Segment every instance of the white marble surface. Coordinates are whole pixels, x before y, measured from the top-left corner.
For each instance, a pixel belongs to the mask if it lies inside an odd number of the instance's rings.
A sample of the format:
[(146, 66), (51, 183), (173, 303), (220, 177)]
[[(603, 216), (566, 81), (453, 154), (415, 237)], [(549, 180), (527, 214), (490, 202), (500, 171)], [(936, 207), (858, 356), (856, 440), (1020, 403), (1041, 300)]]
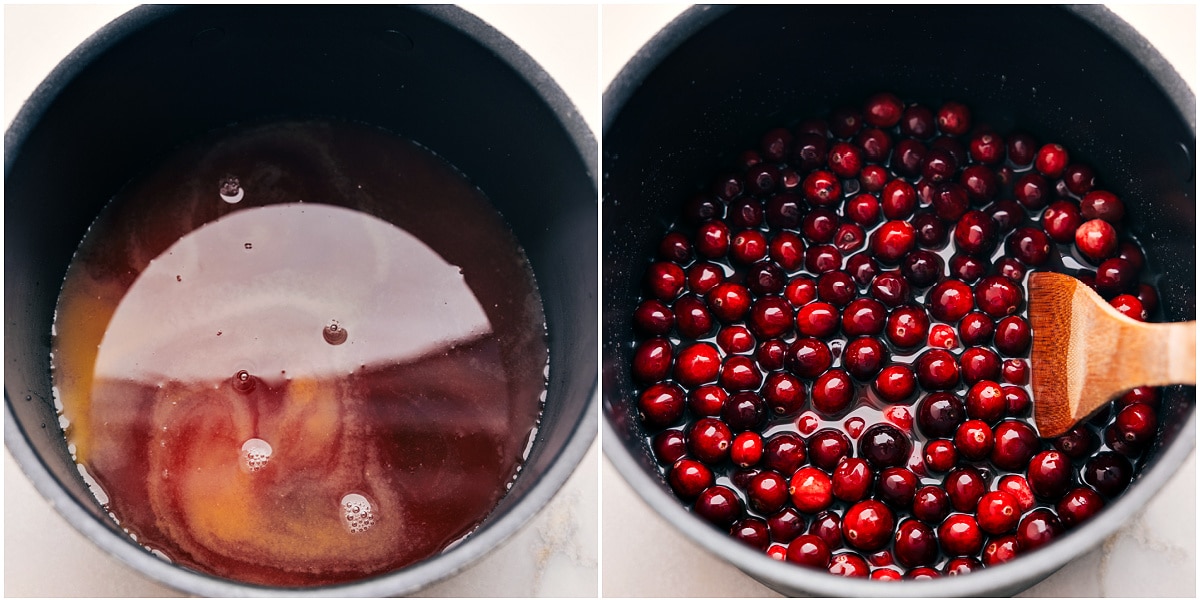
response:
[[(595, 597), (598, 589), (598, 444), (594, 444), (580, 466), (549, 505), (531, 523), (494, 552), (461, 573), (422, 591), (421, 596)], [(4, 596), (75, 597), (173, 597), (180, 593), (145, 578), (96, 548), (60, 518), (37, 492), (6, 451), (4, 463)], [(466, 7), (518, 43), (556, 79), (598, 136), (600, 102), (597, 71), (598, 11), (596, 5), (471, 5)], [(33, 89), (65, 55), (94, 31), (131, 7), (124, 5), (87, 5), (79, 6), (5, 6), (4, 114), (6, 126)]]
[[(1083, 597), (1196, 596), (1196, 464), (1194, 452), (1174, 477), (1142, 511), (1101, 546), (1075, 560), (1039, 584), (1022, 593), (1022, 597)], [(609, 597), (645, 596), (672, 597), (779, 597), (776, 593), (691, 542), (650, 509), (624, 481), (606, 459), (603, 469), (603, 547), (602, 593)], [(1149, 39), (1195, 90), (1196, 60), (1196, 5), (1164, 6), (1129, 5), (1109, 7)], [(602, 9), (602, 76), (605, 87), (643, 43), (686, 7), (682, 5), (605, 5)]]

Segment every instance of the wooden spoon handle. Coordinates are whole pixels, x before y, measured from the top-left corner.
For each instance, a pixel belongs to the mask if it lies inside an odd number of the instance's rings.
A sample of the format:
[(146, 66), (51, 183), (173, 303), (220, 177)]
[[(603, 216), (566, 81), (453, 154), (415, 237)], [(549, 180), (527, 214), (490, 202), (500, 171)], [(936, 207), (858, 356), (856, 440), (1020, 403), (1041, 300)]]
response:
[[(1138, 358), (1144, 364), (1140, 367), (1146, 375), (1146, 381), (1141, 384), (1153, 386), (1175, 384), (1195, 385), (1197, 380), (1196, 345), (1196, 321), (1176, 323), (1139, 324), (1140, 335), (1144, 337), (1147, 352), (1133, 354), (1129, 359)], [(1115, 348), (1115, 352), (1123, 352), (1125, 348)]]

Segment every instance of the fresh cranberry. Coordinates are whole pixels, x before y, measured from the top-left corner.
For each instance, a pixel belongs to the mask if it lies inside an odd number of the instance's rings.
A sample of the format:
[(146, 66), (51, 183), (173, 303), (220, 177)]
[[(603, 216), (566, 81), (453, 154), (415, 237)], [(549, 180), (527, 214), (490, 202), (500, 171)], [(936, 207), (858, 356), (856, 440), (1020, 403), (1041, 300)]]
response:
[(1134, 296), (1127, 294), (1122, 294), (1113, 298), (1110, 303), (1116, 310), (1127, 317), (1137, 321), (1147, 321), (1148, 315), (1141, 301)]
[(905, 136), (926, 139), (934, 135), (934, 113), (926, 106), (915, 104), (904, 109), (899, 122), (900, 133)]
[(753, 466), (761, 459), (763, 451), (763, 442), (760, 434), (753, 431), (744, 431), (735, 436), (730, 449), (730, 459), (737, 465), (743, 468)]
[(998, 535), (1008, 533), (1015, 529), (1019, 521), (1021, 512), (1016, 500), (1012, 495), (1004, 491), (992, 491), (987, 493), (980, 499), (977, 510), (977, 521), (980, 528), (990, 535)]
[(806, 400), (805, 388), (802, 382), (792, 374), (780, 371), (773, 371), (766, 376), (762, 390), (762, 395), (770, 411), (777, 416), (786, 416), (796, 412), (802, 408)]
[(973, 296), (969, 286), (960, 281), (949, 279), (939, 283), (932, 288), (928, 295), (929, 312), (935, 318), (948, 323), (955, 323), (973, 309)]
[(890, 307), (895, 307), (908, 300), (909, 294), (909, 287), (904, 278), (896, 271), (884, 271), (875, 276), (871, 281), (869, 288), (871, 296)]
[(742, 511), (741, 502), (734, 490), (721, 485), (714, 485), (701, 492), (694, 505), (694, 512), (710, 522), (721, 527), (729, 527), (738, 517)]
[(997, 238), (996, 224), (988, 214), (978, 210), (972, 210), (964, 214), (954, 227), (954, 240), (959, 251), (972, 255), (987, 255), (994, 249)]
[(884, 216), (890, 220), (901, 220), (906, 219), (914, 214), (917, 204), (917, 196), (915, 188), (909, 183), (902, 179), (893, 179), (884, 186), (879, 201)]
[(859, 501), (866, 497), (874, 481), (875, 474), (866, 461), (860, 458), (846, 458), (839, 463), (833, 472), (832, 481), (832, 492), (834, 497), (840, 500), (851, 503)]
[(656, 435), (652, 441), (652, 447), (655, 457), (661, 462), (665, 464), (672, 464), (686, 454), (686, 439), (682, 432), (677, 430), (666, 430)]
[(784, 296), (792, 306), (799, 307), (809, 303), (816, 299), (816, 284), (814, 280), (805, 276), (796, 276), (789, 281), (784, 290)]
[(1069, 458), (1056, 450), (1045, 450), (1034, 456), (1030, 461), (1027, 474), (1027, 479), (1032, 490), (1037, 496), (1051, 501), (1055, 501), (1062, 497), (1072, 483), (1073, 470)]
[(969, 346), (978, 346), (989, 343), (994, 330), (994, 321), (982, 312), (970, 312), (961, 319), (958, 326), (958, 332), (963, 344)]
[(1006, 407), (1001, 386), (994, 381), (983, 380), (975, 383), (968, 391), (965, 404), (968, 417), (972, 419), (978, 419), (990, 424), (996, 422), (1004, 415)]
[(933, 391), (951, 389), (958, 384), (960, 372), (958, 363), (950, 352), (937, 348), (926, 351), (919, 356), (914, 364), (918, 381), (923, 389)]
[(811, 462), (815, 466), (828, 472), (832, 472), (843, 458), (851, 456), (853, 448), (851, 441), (845, 433), (836, 429), (827, 428), (817, 432), (808, 440), (808, 448)]
[(748, 517), (739, 520), (733, 523), (730, 528), (730, 534), (733, 538), (762, 551), (766, 551), (770, 543), (770, 539), (767, 525), (764, 520), (753, 517)]
[(1018, 526), (1016, 536), (1018, 553), (1027, 553), (1048, 543), (1063, 533), (1062, 524), (1057, 516), (1047, 508), (1037, 508), (1023, 517)]
[(772, 162), (781, 162), (787, 157), (791, 148), (793, 137), (792, 133), (784, 128), (776, 128), (767, 131), (761, 139), (759, 147), (763, 157)]
[(801, 230), (806, 240), (812, 243), (821, 244), (827, 244), (833, 241), (839, 222), (837, 213), (827, 208), (817, 208), (805, 215), (801, 223)]
[[(731, 395), (722, 408), (721, 417), (733, 431), (740, 432), (758, 428), (765, 424), (768, 416), (766, 403), (757, 392), (749, 391), (743, 391)], [(726, 385), (725, 387), (732, 389), (732, 386)]]
[(686, 281), (686, 276), (682, 268), (673, 262), (660, 261), (651, 264), (647, 271), (646, 280), (647, 288), (653, 296), (661, 300), (668, 301), (673, 300), (683, 292)]
[(818, 279), (817, 288), (818, 298), (837, 307), (845, 306), (857, 293), (857, 289), (852, 278), (844, 272), (836, 271), (822, 274)]
[(964, 169), (959, 179), (959, 184), (973, 203), (977, 205), (985, 205), (992, 201), (999, 191), (1000, 184), (994, 171), (985, 165), (972, 165)]
[(999, 163), (1004, 159), (1006, 149), (1004, 139), (990, 130), (983, 129), (971, 136), (969, 144), (969, 150), (970, 156), (974, 161), (988, 165)]
[(674, 379), (688, 388), (716, 381), (721, 368), (721, 363), (717, 347), (704, 341), (684, 347), (679, 353), (674, 370)]
[(1017, 556), (1017, 539), (1015, 535), (1006, 535), (990, 540), (983, 550), (983, 556), (982, 561), (985, 566), (992, 566), (1008, 562)]
[[(788, 500), (788, 487), (784, 478), (774, 471), (768, 470), (759, 473), (752, 478), (747, 489), (747, 495), (750, 506), (760, 513), (769, 514), (780, 510)], [(777, 539), (775, 541), (787, 541)]]
[(924, 341), (929, 328), (929, 321), (924, 309), (913, 306), (905, 306), (894, 309), (888, 318), (885, 328), (889, 341), (900, 348), (913, 348)]
[(936, 118), (937, 127), (939, 131), (946, 135), (965, 135), (970, 128), (971, 120), (971, 115), (968, 107), (960, 103), (952, 101), (948, 101), (939, 108)]
[(759, 163), (750, 166), (746, 171), (744, 178), (745, 188), (748, 193), (763, 196), (769, 194), (775, 190), (781, 178), (781, 174), (778, 168), (772, 165)]
[(963, 467), (951, 471), (944, 479), (943, 486), (947, 493), (952, 507), (958, 512), (970, 512), (974, 511), (979, 501), (987, 490), (985, 480), (975, 468)]
[(786, 357), (786, 364), (791, 372), (800, 377), (808, 379), (813, 379), (828, 369), (832, 366), (833, 357), (828, 346), (820, 340), (810, 337), (800, 337), (789, 346)]
[(820, 424), (820, 420), (815, 412), (810, 410), (803, 413), (796, 419), (796, 426), (798, 431), (804, 435), (810, 435), (817, 430)]
[(932, 147), (926, 155), (921, 170), (922, 176), (930, 182), (936, 184), (948, 181), (952, 178), (958, 167), (957, 162), (950, 152), (942, 148)]
[(878, 469), (895, 466), (900, 466), (905, 464), (911, 452), (911, 443), (906, 435), (894, 426), (887, 424), (881, 423), (870, 426), (866, 429), (859, 441), (859, 455), (866, 459), (872, 466)]
[(1157, 409), (1160, 403), (1160, 399), (1158, 389), (1150, 386), (1142, 386), (1131, 389), (1117, 398), (1114, 405), (1118, 411), (1132, 404), (1147, 404), (1153, 408)]
[(818, 412), (824, 415), (831, 416), (839, 414), (849, 408), (854, 396), (855, 385), (847, 372), (841, 369), (830, 369), (822, 374), (814, 381), (811, 394), (813, 408)]
[(1145, 265), (1145, 257), (1140, 247), (1134, 242), (1126, 240), (1121, 242), (1118, 247), (1118, 252), (1117, 257), (1129, 261), (1135, 271), (1140, 271)]
[(842, 266), (842, 255), (838, 249), (834, 246), (825, 244), (811, 246), (806, 252), (805, 257), (805, 268), (814, 273), (823, 273), (840, 269)]
[(1131, 404), (1120, 410), (1115, 419), (1114, 423), (1111, 427), (1115, 429), (1122, 440), (1128, 444), (1136, 446), (1144, 446), (1153, 440), (1157, 431), (1158, 421), (1153, 407), (1147, 404), (1136, 403)]
[(833, 555), (830, 562), (828, 569), (831, 574), (845, 577), (866, 578), (870, 571), (870, 567), (865, 559), (861, 556), (852, 552), (841, 552)]
[(917, 414), (917, 423), (924, 435), (931, 438), (948, 437), (954, 433), (962, 422), (966, 419), (965, 407), (962, 401), (955, 395), (945, 392), (935, 392), (924, 397), (918, 405)]
[(1010, 135), (1007, 140), (1008, 158), (1015, 166), (1020, 167), (1029, 165), (1033, 163), (1038, 148), (1038, 144), (1034, 138), (1027, 134), (1018, 132)]
[(1124, 216), (1124, 204), (1116, 195), (1108, 191), (1094, 190), (1084, 195), (1080, 201), (1080, 209), (1081, 215), (1085, 220), (1100, 219), (1112, 224), (1120, 223)]
[(1021, 289), (1010, 280), (1002, 276), (994, 275), (983, 278), (976, 286), (974, 294), (976, 305), (985, 313), (993, 317), (999, 318), (1016, 312), (1023, 299)]
[(1121, 494), (1128, 486), (1132, 478), (1133, 468), (1129, 460), (1125, 457), (1114, 452), (1105, 451), (1100, 453), (1088, 460), (1082, 471), (1084, 481), (1106, 497), (1113, 498)]
[(910, 138), (906, 138), (899, 141), (895, 146), (892, 157), (891, 166), (897, 173), (909, 177), (919, 175), (929, 149), (921, 141)]
[(1016, 202), (1012, 200), (1000, 200), (987, 207), (986, 211), (997, 225), (998, 234), (1002, 235), (1013, 230), (1024, 223), (1026, 219), (1026, 214), (1024, 209)]
[(1017, 503), (1020, 512), (1024, 513), (1030, 510), (1037, 504), (1033, 493), (1026, 479), (1020, 475), (1007, 475), (1000, 478), (997, 484), (997, 489), (1009, 493)]
[(931, 567), (918, 567), (908, 571), (905, 575), (905, 579), (916, 580), (926, 580), (937, 579), (941, 577), (940, 572)]
[(843, 541), (841, 519), (838, 513), (834, 511), (823, 511), (814, 517), (808, 529), (808, 533), (816, 536), (822, 540), (829, 548), (834, 549), (843, 547)]
[(882, 469), (876, 483), (876, 498), (899, 509), (905, 509), (911, 507), (915, 498), (915, 494), (920, 482), (916, 475), (909, 469), (901, 467), (890, 467)]
[(965, 514), (952, 514), (938, 527), (938, 536), (943, 552), (950, 556), (969, 556), (978, 554), (983, 547), (984, 537), (979, 525), (972, 516)]
[(653, 336), (659, 336), (667, 334), (674, 325), (675, 317), (669, 307), (659, 300), (651, 298), (641, 302), (635, 310), (633, 316), (634, 325), (641, 332)]
[(1024, 388), (1015, 386), (1002, 386), (1006, 404), (1006, 413), (1010, 416), (1018, 417), (1025, 416), (1031, 406), (1031, 399), (1028, 392)]
[(1025, 385), (1029, 383), (1030, 375), (1030, 368), (1026, 361), (1019, 359), (1007, 359), (1002, 364), (1001, 375), (1004, 382), (1014, 385)]
[(830, 303), (817, 301), (804, 305), (796, 312), (796, 327), (800, 334), (817, 338), (828, 338), (836, 331), (839, 323), (839, 313), (836, 307)]
[[(690, 226), (697, 226), (714, 219), (722, 219), (724, 205), (717, 201), (703, 194), (699, 194), (691, 197), (685, 202), (682, 213), (684, 221)], [(730, 199), (740, 193), (740, 182), (735, 182), (737, 186), (737, 192), (730, 196)]]
[(725, 423), (718, 419), (711, 417), (705, 417), (693, 423), (686, 433), (688, 448), (691, 454), (701, 461), (708, 464), (715, 464), (728, 456), (733, 437), (731, 430)]
[(1145, 314), (1149, 315), (1154, 313), (1158, 307), (1159, 301), (1158, 293), (1153, 286), (1145, 283), (1138, 284), (1138, 290), (1135, 296), (1142, 304)]
[(703, 261), (698, 261), (687, 269), (687, 280), (689, 289), (693, 292), (700, 295), (706, 294), (714, 287), (725, 280), (725, 275), (723, 269), (714, 263)]
[(1030, 425), (1022, 421), (1006, 420), (996, 426), (993, 433), (994, 440), (990, 458), (994, 465), (999, 468), (1010, 471), (1018, 471), (1029, 463), (1034, 454), (1039, 449), (1039, 441), (1036, 433)]
[(900, 268), (902, 275), (914, 286), (920, 288), (926, 287), (936, 282), (943, 272), (944, 262), (940, 256), (928, 250), (915, 250), (906, 255), (901, 263)]
[(959, 346), (957, 336), (953, 327), (945, 324), (934, 324), (930, 330), (928, 341), (930, 347), (940, 349), (953, 349)]
[(956, 464), (958, 457), (957, 451), (951, 441), (943, 439), (937, 439), (926, 442), (923, 448), (923, 461), (926, 467), (929, 471), (939, 473), (948, 471)]
[(712, 220), (701, 224), (698, 228), (693, 244), (696, 253), (704, 257), (712, 259), (721, 258), (728, 252), (731, 241), (731, 233), (728, 226), (720, 220)]
[[(750, 332), (761, 338), (772, 338), (777, 337), (791, 330), (793, 326), (793, 316), (792, 309), (784, 298), (777, 296), (766, 296), (758, 299), (752, 306), (749, 312), (748, 323), (751, 331), (746, 333), (746, 341), (749, 345), (744, 347), (744, 351), (748, 351), (753, 348), (754, 339), (749, 336)], [(734, 328), (725, 328), (722, 332), (728, 331)]]
[(948, 238), (948, 230), (945, 223), (932, 213), (922, 212), (913, 218), (912, 223), (916, 232), (917, 242), (921, 247), (931, 249), (940, 249), (946, 242)]
[(1019, 283), (1023, 282), (1026, 268), (1019, 260), (1011, 257), (1002, 257), (995, 265), (998, 274), (1014, 282)]
[(747, 328), (739, 325), (723, 327), (718, 333), (716, 339), (718, 347), (727, 354), (737, 354), (749, 352), (755, 348), (755, 341), (753, 336)]
[(933, 485), (926, 485), (915, 492), (912, 508), (913, 515), (925, 523), (934, 524), (940, 524), (950, 512), (951, 504), (949, 496), (943, 488)]
[(887, 545), (895, 528), (895, 521), (892, 511), (880, 501), (867, 499), (854, 504), (846, 510), (842, 520), (842, 527), (843, 537), (849, 545), (859, 550), (871, 552), (881, 549)]
[(1069, 201), (1057, 201), (1050, 204), (1043, 214), (1042, 219), (1043, 228), (1050, 239), (1058, 243), (1069, 243), (1075, 241), (1077, 229), (1082, 225), (1083, 219), (1077, 205)]
[(1054, 447), (1072, 460), (1080, 460), (1090, 456), (1099, 449), (1100, 441), (1099, 437), (1087, 424), (1079, 423), (1066, 432), (1053, 440)]
[(808, 202), (815, 206), (831, 206), (837, 203), (841, 198), (842, 192), (840, 183), (836, 175), (828, 171), (818, 170), (809, 174), (804, 180), (802, 184), (803, 195)]
[(1039, 173), (1029, 172), (1022, 175), (1014, 185), (1013, 196), (1016, 201), (1030, 211), (1038, 211), (1047, 205), (1051, 201), (1052, 192), (1050, 184)]
[(713, 485), (714, 478), (710, 469), (701, 462), (687, 458), (681, 458), (674, 463), (668, 475), (668, 481), (675, 493), (685, 500), (691, 500), (697, 497), (705, 490)]
[(1021, 357), (1026, 353), (1032, 341), (1032, 333), (1028, 321), (1016, 315), (1010, 315), (1000, 320), (997, 324), (994, 336), (994, 343), (997, 350), (1008, 356)]
[[(793, 507), (787, 507), (774, 512), (766, 519), (771, 539), (777, 542), (788, 543), (804, 532), (806, 524), (802, 516)], [(778, 474), (771, 473), (778, 481), (780, 487), (776, 488), (772, 487), (772, 493), (777, 493), (780, 500), (780, 505), (787, 500), (786, 483)], [(750, 502), (753, 507), (754, 500), (752, 496)]]
[(1056, 505), (1058, 515), (1062, 524), (1066, 529), (1070, 529), (1090, 519), (1104, 507), (1105, 503), (1102, 497), (1090, 488), (1084, 487), (1078, 487), (1067, 493)]
[(973, 284), (989, 272), (991, 266), (985, 258), (959, 254), (954, 254), (948, 262), (949, 272), (951, 276), (967, 284)]
[[(755, 197), (745, 196), (736, 199), (730, 203), (727, 218), (730, 223), (735, 227), (742, 229), (756, 228), (762, 224), (764, 216), (762, 202)], [(736, 250), (737, 243), (736, 236), (731, 243)]]
[(767, 200), (764, 210), (764, 216), (768, 224), (774, 228), (794, 228), (799, 224), (803, 214), (801, 198), (794, 193), (779, 193)]
[(895, 404), (908, 400), (915, 392), (917, 383), (915, 375), (910, 366), (899, 364), (894, 364), (883, 367), (873, 382), (873, 389), (882, 400), (888, 403)]
[(674, 383), (657, 383), (643, 391), (639, 398), (638, 405), (639, 413), (648, 427), (655, 428), (663, 428), (672, 425), (682, 417), (685, 409), (685, 397), (684, 390)]
[(709, 309), (717, 318), (724, 322), (735, 322), (742, 319), (749, 310), (752, 301), (750, 292), (745, 286), (730, 282), (723, 282), (711, 289), (706, 296), (706, 302)]
[(685, 295), (675, 302), (675, 316), (676, 326), (680, 334), (686, 338), (696, 339), (707, 337), (711, 332), (715, 324), (712, 315), (702, 300), (692, 295)]
[(837, 142), (830, 149), (828, 155), (828, 164), (831, 171), (836, 175), (844, 179), (851, 179), (858, 176), (864, 163), (864, 153), (860, 148), (853, 144), (845, 142)]
[(768, 253), (772, 260), (784, 270), (790, 272), (798, 270), (803, 264), (805, 245), (802, 239), (794, 233), (783, 231), (773, 237), (768, 247)]
[(1132, 264), (1128, 260), (1120, 258), (1109, 258), (1100, 263), (1095, 276), (1095, 287), (1103, 297), (1110, 298), (1130, 290), (1137, 284), (1137, 273)]
[(883, 129), (891, 128), (899, 123), (903, 115), (904, 105), (898, 97), (891, 93), (883, 92), (874, 95), (867, 99), (862, 109), (863, 119), (869, 125)]
[(872, 225), (878, 221), (881, 211), (880, 203), (872, 194), (864, 193), (855, 196), (847, 201), (844, 211), (846, 216), (854, 222), (862, 226), (868, 226)]
[(846, 261), (845, 270), (860, 285), (865, 285), (872, 281), (880, 272), (880, 268), (877, 262), (867, 253), (860, 253), (852, 256)]
[(829, 507), (833, 500), (832, 482), (829, 476), (821, 470), (814, 467), (802, 467), (793, 474), (789, 486), (789, 491), (793, 505), (802, 513), (817, 513)]
[(668, 339), (660, 338), (654, 338), (639, 343), (635, 349), (631, 369), (634, 379), (643, 384), (652, 384), (666, 379), (671, 369), (673, 347)]
[(961, 365), (963, 381), (970, 385), (986, 380), (995, 380), (999, 378), (1001, 369), (1001, 361), (997, 354), (986, 347), (972, 347), (965, 350), (959, 359)]
[(994, 443), (993, 432), (986, 422), (976, 419), (970, 419), (961, 424), (955, 432), (954, 441), (956, 447), (964, 458), (974, 461), (981, 460), (991, 453)]
[(938, 554), (938, 542), (933, 529), (920, 521), (913, 519), (909, 519), (900, 523), (896, 530), (894, 550), (897, 562), (902, 566), (910, 568), (912, 567), (932, 565)]
[(803, 534), (794, 539), (789, 545), (787, 551), (787, 561), (800, 565), (820, 569), (827, 569), (831, 559), (831, 554), (829, 548), (819, 537), (809, 534)]
[(891, 220), (885, 223), (872, 234), (870, 241), (871, 253), (876, 259), (885, 264), (897, 264), (901, 258), (915, 247), (916, 241), (915, 230), (912, 224), (906, 221)]
[(881, 333), (886, 322), (887, 312), (883, 304), (871, 298), (858, 298), (849, 303), (843, 311), (841, 317), (842, 329), (847, 336), (873, 336)]
[(853, 253), (864, 246), (866, 238), (866, 233), (862, 227), (853, 223), (843, 223), (839, 225), (834, 237), (834, 246), (845, 254)]
[(1080, 253), (1094, 264), (1099, 264), (1105, 259), (1115, 255), (1118, 248), (1116, 231), (1111, 224), (1101, 219), (1093, 219), (1083, 223), (1076, 229), (1074, 237), (1076, 247)]
[(877, 374), (888, 357), (887, 351), (882, 343), (877, 338), (869, 337), (861, 337), (850, 341), (844, 349), (842, 359), (842, 365), (851, 375), (860, 380), (869, 380)]
[(777, 294), (783, 290), (787, 280), (786, 274), (780, 267), (771, 262), (764, 261), (753, 264), (747, 269), (745, 284), (750, 291), (759, 296)]
[(722, 408), (728, 397), (727, 391), (716, 385), (701, 385), (692, 390), (688, 398), (688, 406), (692, 413), (700, 417), (715, 416), (719, 415)]

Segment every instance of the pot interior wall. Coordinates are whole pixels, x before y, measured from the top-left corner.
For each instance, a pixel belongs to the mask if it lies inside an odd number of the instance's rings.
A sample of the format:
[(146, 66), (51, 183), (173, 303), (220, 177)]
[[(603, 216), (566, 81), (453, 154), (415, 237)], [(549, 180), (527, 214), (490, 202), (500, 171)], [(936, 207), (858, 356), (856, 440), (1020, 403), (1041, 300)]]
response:
[[(1093, 165), (1101, 185), (1116, 192), (1126, 202), (1130, 228), (1144, 244), (1153, 270), (1163, 274), (1158, 283), (1166, 321), (1195, 319), (1195, 129), (1145, 69), (1123, 49), (1088, 22), (1062, 7), (1036, 6), (803, 6), (709, 8), (703, 25), (673, 50), (660, 48), (663, 59), (632, 74), (624, 104), (606, 107), (604, 154), (604, 409), (610, 424), (632, 454), (649, 470), (655, 467), (636, 417), (635, 390), (628, 373), (632, 338), (631, 315), (641, 292), (641, 277), (659, 239), (686, 198), (704, 189), (714, 174), (730, 169), (738, 150), (758, 147), (759, 136), (769, 128), (789, 125), (845, 105), (858, 105), (874, 92), (891, 91), (905, 99), (935, 106), (946, 100), (965, 102), (972, 110), (974, 123), (988, 122), (1003, 134), (1018, 126), (1043, 141), (1058, 141), (1070, 149), (1072, 160)], [(1166, 396), (1165, 409), (1180, 426), (1194, 413), (1195, 388), (1175, 388)], [(1164, 444), (1174, 439), (1174, 429), (1164, 436)]]
[(518, 481), (494, 515), (504, 514), (551, 467), (588, 411), (596, 380), (596, 189), (585, 158), (554, 110), (517, 70), (449, 22), (479, 32), (481, 24), (459, 12), (407, 7), (249, 7), (142, 8), (110, 30), (53, 81), (62, 89), (36, 97), (6, 136), (5, 224), (5, 390), (11, 411), (35, 451), (67, 491), (99, 518), (103, 514), (83, 484), (67, 452), (52, 403), (49, 362), (50, 328), (60, 283), (77, 244), (98, 212), (124, 183), (173, 149), (208, 131), (234, 123), (294, 117), (327, 117), (370, 123), (418, 141), (456, 166), (487, 194), (513, 228), (533, 267), (544, 301), (551, 351), (551, 384), (537, 443)]

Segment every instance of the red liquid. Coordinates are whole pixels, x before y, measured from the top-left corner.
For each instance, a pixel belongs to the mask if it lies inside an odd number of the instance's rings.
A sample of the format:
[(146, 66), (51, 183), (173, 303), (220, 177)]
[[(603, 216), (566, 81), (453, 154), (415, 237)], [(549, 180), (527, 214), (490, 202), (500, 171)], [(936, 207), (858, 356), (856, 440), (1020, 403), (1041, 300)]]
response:
[(308, 586), (344, 582), (396, 569), (436, 554), (477, 527), (503, 496), (519, 469), (537, 426), (548, 368), (544, 319), (533, 275), (511, 232), (482, 194), (448, 164), (412, 143), (360, 125), (292, 123), (236, 130), (188, 148), (119, 193), (89, 232), (67, 274), (56, 320), (54, 346), (55, 382), (75, 457), (96, 482), (98, 497), (136, 541), (186, 567), (237, 580), (275, 586)]

